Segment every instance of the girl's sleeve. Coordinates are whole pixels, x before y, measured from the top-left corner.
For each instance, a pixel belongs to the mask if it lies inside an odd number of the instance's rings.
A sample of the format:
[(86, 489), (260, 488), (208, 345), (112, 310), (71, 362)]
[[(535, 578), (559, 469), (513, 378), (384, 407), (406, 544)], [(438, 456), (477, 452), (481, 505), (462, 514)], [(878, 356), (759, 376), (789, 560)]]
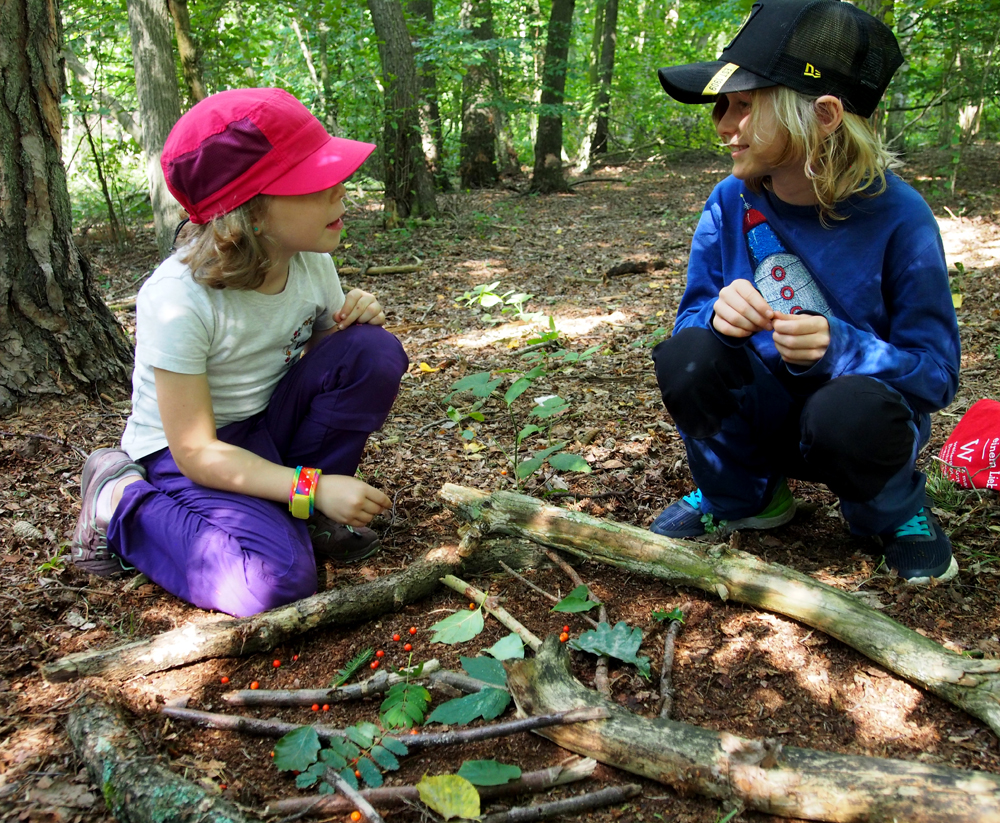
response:
[(701, 215), (692, 240), (685, 290), (682, 296), (674, 328), (674, 332), (690, 327), (711, 328), (711, 322), (714, 312), (714, 305), (724, 284), (719, 221), (719, 205), (714, 196), (708, 202)]
[(316, 279), (326, 311), (317, 315), (314, 327), (314, 331), (324, 331), (336, 325), (333, 316), (343, 305), (345, 301), (345, 294), (331, 255), (313, 255), (319, 267)]
[(141, 349), (142, 360), (151, 367), (184, 374), (201, 374), (207, 372), (207, 362), (214, 320), (210, 306), (191, 290), (185, 288), (183, 283), (174, 279), (164, 279), (145, 285), (138, 294), (136, 309), (136, 339), (137, 355)]

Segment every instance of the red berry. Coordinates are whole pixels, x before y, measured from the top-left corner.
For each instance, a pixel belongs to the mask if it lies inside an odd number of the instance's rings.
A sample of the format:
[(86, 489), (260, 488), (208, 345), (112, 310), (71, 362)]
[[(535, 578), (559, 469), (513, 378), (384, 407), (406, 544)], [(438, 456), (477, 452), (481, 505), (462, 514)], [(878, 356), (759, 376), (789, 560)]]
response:
[(382, 658), (385, 656), (385, 652), (383, 650), (379, 650), (375, 652), (375, 656), (378, 658)]
[(380, 661), (376, 660), (371, 662), (370, 667), (373, 671), (379, 667), (379, 662)]
[(257, 681), (253, 681), (250, 685), (251, 690), (255, 690), (259, 688), (259, 682)]
[(404, 651), (408, 652), (412, 650), (412, 644), (408, 643), (406, 643), (403, 648), (404, 648)]
[(562, 631), (567, 633), (570, 631), (570, 627), (568, 625), (564, 625)]
[(281, 661), (277, 659), (275, 659), (272, 664), (273, 668), (277, 668), (281, 666)]
[(315, 712), (320, 710), (319, 704), (315, 704), (315, 703), (311, 706), (311, 710)]
[(506, 469), (502, 469), (500, 472), (501, 475), (507, 475), (507, 473), (508, 473)]
[(272, 750), (270, 753), (270, 757), (273, 758), (275, 756), (275, 752)]
[(223, 783), (219, 785), (220, 792), (221, 791), (225, 791), (227, 788), (227, 784)]
[(292, 658), (293, 662), (297, 661), (299, 656), (297, 655), (299, 654), (293, 654)]
[(400, 634), (399, 633), (395, 633), (392, 637), (393, 641), (394, 641), (398, 642), (401, 638)]
[(222, 676), (220, 679), (220, 683), (224, 685), (229, 684), (230, 680), (228, 676)]
[(415, 627), (410, 627), (409, 630), (409, 634), (414, 636), (417, 632), (417, 628)]
[(322, 711), (326, 712), (329, 711), (329, 704), (323, 704), (322, 709)]
[(411, 728), (408, 734), (415, 735), (419, 734), (419, 731), (415, 728)]

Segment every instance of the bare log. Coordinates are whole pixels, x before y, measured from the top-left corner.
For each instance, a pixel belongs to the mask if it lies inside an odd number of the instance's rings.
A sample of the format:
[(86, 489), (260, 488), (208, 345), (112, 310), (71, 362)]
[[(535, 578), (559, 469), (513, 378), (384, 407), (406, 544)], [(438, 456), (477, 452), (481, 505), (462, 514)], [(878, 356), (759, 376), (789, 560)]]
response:
[(122, 681), (137, 675), (153, 673), (211, 658), (243, 656), (271, 649), (296, 636), (322, 625), (335, 624), (340, 625), (364, 621), (423, 599), (438, 587), (440, 578), (461, 568), (462, 558), (454, 546), (432, 550), (424, 558), (409, 565), (401, 572), (367, 583), (320, 593), (285, 606), (245, 618), (224, 618), (198, 623), (190, 623), (155, 637), (105, 649), (72, 654), (41, 667), (43, 677), (52, 682), (62, 682), (86, 676), (100, 676), (111, 681)]
[(979, 823), (1000, 821), (1000, 776), (906, 761), (842, 755), (781, 745), (773, 740), (751, 740), (665, 719), (648, 720), (632, 713), (583, 686), (570, 672), (568, 654), (556, 638), (549, 636), (535, 659), (507, 663), (508, 684), (521, 714), (530, 715), (586, 706), (606, 708), (608, 720), (570, 726), (544, 728), (535, 732), (566, 749), (641, 776), (667, 784), (682, 794), (697, 794), (728, 802), (740, 802), (751, 809), (783, 817), (850, 823)]
[(69, 735), (92, 780), (99, 788), (114, 818), (125, 823), (191, 823), (206, 821), (217, 823), (248, 823), (248, 819), (220, 796), (208, 792), (200, 786), (184, 779), (148, 755), (141, 739), (129, 726), (120, 710), (93, 697), (87, 697), (77, 703), (68, 716), (67, 725)]
[(477, 524), (482, 531), (523, 537), (544, 545), (677, 584), (691, 586), (716, 595), (786, 615), (838, 639), (908, 681), (922, 687), (985, 722), (996, 734), (1000, 735), (1000, 660), (975, 660), (950, 651), (862, 603), (859, 599), (788, 567), (763, 561), (750, 554), (729, 548), (667, 538), (639, 528), (540, 503), (532, 498), (501, 490), (492, 494), (446, 483), (439, 496), (464, 519)]

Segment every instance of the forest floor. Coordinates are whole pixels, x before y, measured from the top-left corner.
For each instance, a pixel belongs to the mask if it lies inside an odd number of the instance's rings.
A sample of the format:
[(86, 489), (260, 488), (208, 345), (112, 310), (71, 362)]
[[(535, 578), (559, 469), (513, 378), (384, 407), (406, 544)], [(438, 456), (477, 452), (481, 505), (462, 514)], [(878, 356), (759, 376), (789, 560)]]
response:
[[(530, 294), (526, 309), (552, 316), (567, 351), (597, 353), (565, 367), (552, 366), (513, 407), (522, 426), (533, 397), (559, 393), (571, 406), (550, 434), (589, 462), (591, 474), (539, 471), (522, 483), (523, 491), (587, 513), (641, 527), (692, 486), (680, 438), (662, 409), (648, 348), (670, 326), (682, 291), (690, 238), (710, 188), (728, 172), (723, 158), (690, 156), (670, 163), (607, 166), (563, 196), (528, 197), (510, 188), (440, 196), (443, 216), (431, 225), (385, 231), (376, 199), (354, 198), (339, 259), (342, 268), (422, 263), (419, 273), (342, 275), (345, 284), (376, 293), (412, 362), (389, 420), (370, 440), (360, 474), (395, 500), (393, 510), (375, 521), (384, 549), (360, 568), (323, 568), (324, 588), (348, 587), (400, 570), (435, 546), (457, 543), (459, 522), (436, 496), (445, 482), (487, 491), (516, 487), (509, 455), (514, 433), (501, 402), (488, 405), (472, 443), (448, 422), (446, 395), (459, 377), (481, 371), (524, 370), (521, 349), (549, 327), (492, 311), (501, 322), (490, 323), (460, 298), (478, 285)], [(201, 781), (253, 813), (272, 800), (301, 793), (269, 760), (274, 740), (193, 727), (155, 714), (161, 703), (186, 695), (189, 707), (225, 711), (221, 692), (258, 680), (264, 688), (322, 688), (362, 649), (386, 649), (385, 666), (402, 665), (407, 657), (390, 636), (413, 626), (413, 661), (435, 658), (451, 669), (508, 633), (491, 618), (479, 638), (458, 646), (431, 643), (428, 627), (468, 602), (449, 589), (370, 622), (316, 630), (265, 654), (212, 660), (118, 684), (92, 678), (65, 684), (46, 684), (38, 667), (80, 650), (113, 646), (214, 617), (187, 606), (147, 581), (89, 577), (66, 562), (66, 547), (79, 511), (79, 482), (84, 453), (117, 443), (130, 407), (127, 387), (92, 397), (39, 398), (0, 423), (0, 711), (0, 820), (98, 822), (112, 819), (66, 736), (65, 717), (84, 692), (106, 693), (126, 705), (149, 750), (189, 779)], [(845, 645), (790, 619), (587, 561), (576, 567), (610, 617), (643, 629), (642, 651), (659, 672), (665, 629), (651, 614), (687, 604), (690, 614), (676, 642), (674, 719), (711, 729), (827, 751), (903, 759), (1000, 773), (999, 741), (985, 724), (901, 679)], [(821, 486), (792, 482), (801, 510), (792, 522), (774, 531), (744, 534), (740, 548), (864, 596), (884, 614), (956, 651), (993, 659), (1000, 655), (1000, 505), (996, 495), (961, 492), (937, 482), (937, 510), (952, 536), (962, 573), (954, 582), (914, 591), (880, 569), (877, 545), (850, 537), (833, 496)], [(914, 156), (902, 172), (928, 199), (941, 223), (956, 293), (961, 294), (962, 380), (956, 401), (937, 415), (920, 465), (933, 473), (935, 455), (964, 412), (979, 398), (1000, 396), (1000, 145), (971, 149), (953, 195), (947, 190), (948, 156)], [(407, 758), (387, 782), (412, 785), (425, 774), (452, 774), (465, 760), (492, 759), (528, 770), (557, 763), (567, 752), (530, 733), (493, 741), (430, 751)], [(681, 797), (663, 784), (641, 779), (642, 798), (581, 816), (584, 821), (777, 821), (700, 797)], [(149, 233), (137, 234), (124, 252), (101, 245), (96, 229), (80, 239), (108, 304), (127, 302), (156, 263)], [(587, 628), (579, 617), (555, 614), (550, 602), (514, 577), (498, 574), (470, 581), (498, 597), (520, 622), (542, 638), (568, 624), (574, 637)], [(611, 661), (612, 698), (641, 715), (655, 710), (658, 685)], [(336, 705), (323, 720), (342, 725), (377, 718), (380, 699)], [(557, 566), (545, 566), (526, 573), (535, 585), (563, 597), (574, 585)], [(600, 765), (589, 782), (551, 792), (558, 797), (638, 778)], [(310, 722), (310, 709), (248, 710), (250, 714)], [(647, 273), (604, 276), (622, 262), (663, 261)], [(574, 651), (573, 673), (591, 685), (595, 657)], [(411, 810), (389, 813), (390, 820), (417, 821), (421, 815)], [(120, 307), (118, 318), (132, 332), (135, 315)]]

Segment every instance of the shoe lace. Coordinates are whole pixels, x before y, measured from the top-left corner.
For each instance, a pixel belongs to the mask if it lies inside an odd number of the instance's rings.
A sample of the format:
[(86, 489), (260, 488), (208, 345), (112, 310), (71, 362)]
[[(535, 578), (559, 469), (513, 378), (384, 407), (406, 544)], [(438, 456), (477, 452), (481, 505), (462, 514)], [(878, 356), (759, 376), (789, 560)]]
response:
[(700, 510), (702, 499), (702, 493), (699, 487), (681, 499), (696, 510)]
[(916, 536), (933, 536), (925, 514), (923, 507), (919, 512), (895, 530), (895, 536), (898, 538)]

